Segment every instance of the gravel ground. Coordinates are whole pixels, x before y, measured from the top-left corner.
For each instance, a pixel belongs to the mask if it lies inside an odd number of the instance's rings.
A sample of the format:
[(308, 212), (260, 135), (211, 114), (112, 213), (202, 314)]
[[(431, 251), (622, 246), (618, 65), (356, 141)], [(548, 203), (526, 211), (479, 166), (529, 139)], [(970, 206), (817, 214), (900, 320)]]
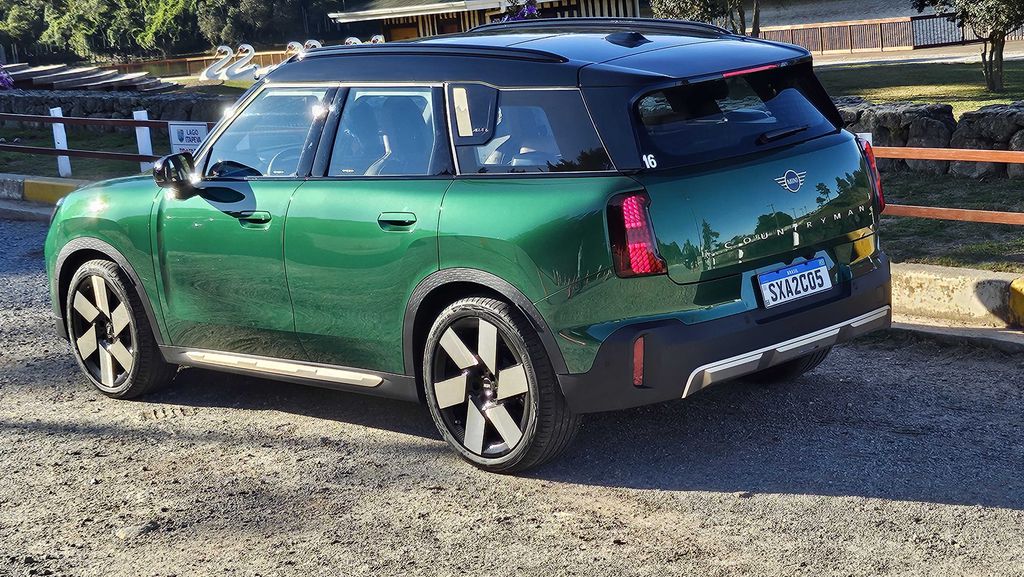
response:
[(439, 440), (425, 409), (415, 405), (193, 369), (181, 371), (173, 387), (144, 401), (112, 401), (91, 390), (75, 368), (67, 346), (52, 334), (41, 255), (44, 227), (38, 223), (0, 223), (0, 575), (199, 575), (753, 575), (1024, 575), (1024, 387), (1021, 360), (983, 349), (947, 346), (910, 337), (876, 337), (837, 349), (827, 364), (801, 380), (782, 386), (724, 385), (690, 400), (590, 417), (574, 447), (558, 462), (519, 478), (483, 474), (457, 460)]

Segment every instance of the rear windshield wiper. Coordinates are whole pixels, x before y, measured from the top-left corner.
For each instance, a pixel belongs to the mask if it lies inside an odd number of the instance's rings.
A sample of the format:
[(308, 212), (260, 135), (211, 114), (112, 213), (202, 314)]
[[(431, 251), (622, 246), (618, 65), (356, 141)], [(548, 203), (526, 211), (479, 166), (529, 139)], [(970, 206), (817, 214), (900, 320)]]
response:
[(757, 144), (762, 145), (791, 136), (801, 133), (809, 129), (811, 125), (801, 125), (765, 132), (757, 139)]

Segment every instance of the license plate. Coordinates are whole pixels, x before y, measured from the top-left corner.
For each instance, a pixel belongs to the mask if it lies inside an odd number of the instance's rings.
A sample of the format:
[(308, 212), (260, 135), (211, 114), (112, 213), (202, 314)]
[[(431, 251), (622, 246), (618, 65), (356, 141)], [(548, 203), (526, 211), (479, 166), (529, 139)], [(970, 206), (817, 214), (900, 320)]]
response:
[(833, 285), (824, 259), (819, 258), (797, 265), (757, 276), (765, 307), (769, 308), (816, 294), (830, 290)]

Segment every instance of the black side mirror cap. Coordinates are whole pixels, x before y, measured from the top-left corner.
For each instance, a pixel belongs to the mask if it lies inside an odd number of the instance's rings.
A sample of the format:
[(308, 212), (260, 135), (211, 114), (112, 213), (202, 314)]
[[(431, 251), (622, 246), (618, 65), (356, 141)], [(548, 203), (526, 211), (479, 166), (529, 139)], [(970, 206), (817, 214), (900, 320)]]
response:
[(165, 156), (156, 161), (153, 168), (153, 176), (157, 185), (162, 188), (192, 188), (192, 178), (195, 168), (194, 158), (190, 152), (182, 152), (182, 153)]

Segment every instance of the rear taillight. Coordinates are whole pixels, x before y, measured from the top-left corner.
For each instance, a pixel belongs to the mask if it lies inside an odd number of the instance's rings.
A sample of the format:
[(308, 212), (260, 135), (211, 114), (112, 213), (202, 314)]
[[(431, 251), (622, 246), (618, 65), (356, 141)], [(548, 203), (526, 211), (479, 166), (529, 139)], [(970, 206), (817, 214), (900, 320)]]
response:
[(621, 277), (630, 277), (656, 275), (666, 273), (667, 267), (665, 262), (658, 253), (655, 235), (649, 213), (650, 200), (645, 192), (623, 194), (613, 198), (608, 208), (609, 229), (613, 261), (617, 275)]
[(881, 177), (878, 169), (875, 155), (871, 144), (866, 140), (859, 138), (857, 140), (860, 147), (867, 160), (870, 171), (869, 179), (872, 185), (874, 193), (879, 205), (879, 212), (884, 211), (886, 205)]

